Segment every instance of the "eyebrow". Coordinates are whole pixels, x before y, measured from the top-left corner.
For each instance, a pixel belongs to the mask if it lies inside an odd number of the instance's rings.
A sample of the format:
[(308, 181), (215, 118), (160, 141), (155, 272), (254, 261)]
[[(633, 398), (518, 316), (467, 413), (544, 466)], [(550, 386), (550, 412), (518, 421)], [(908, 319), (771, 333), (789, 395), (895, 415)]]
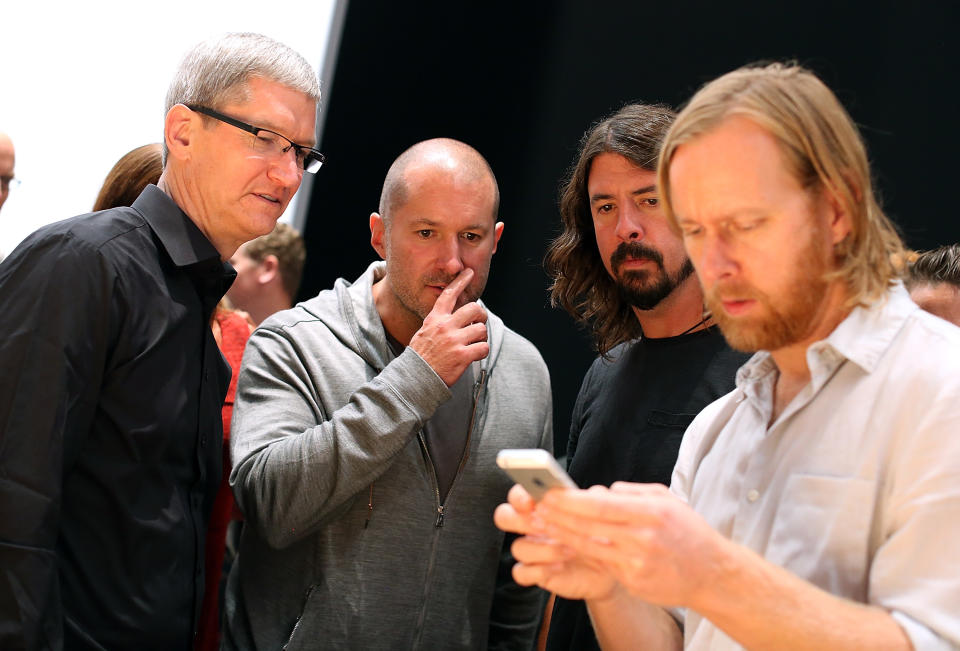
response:
[[(414, 219), (411, 223), (411, 226), (415, 228), (423, 226), (433, 227), (440, 226), (440, 222), (435, 221), (424, 217)], [(479, 224), (471, 224), (460, 230), (481, 230), (486, 231), (490, 227)]]
[[(656, 191), (656, 185), (651, 185), (642, 187), (632, 191), (631, 195), (635, 196), (650, 193)], [(605, 200), (615, 198), (614, 195), (598, 193), (598, 194), (591, 195), (590, 200), (591, 203), (601, 200)]]
[(266, 121), (248, 122), (251, 126), (269, 131), (283, 137), (297, 145), (303, 147), (307, 147), (312, 149), (316, 147), (315, 137), (308, 143), (300, 142), (293, 140), (273, 124), (272, 121), (264, 120)]

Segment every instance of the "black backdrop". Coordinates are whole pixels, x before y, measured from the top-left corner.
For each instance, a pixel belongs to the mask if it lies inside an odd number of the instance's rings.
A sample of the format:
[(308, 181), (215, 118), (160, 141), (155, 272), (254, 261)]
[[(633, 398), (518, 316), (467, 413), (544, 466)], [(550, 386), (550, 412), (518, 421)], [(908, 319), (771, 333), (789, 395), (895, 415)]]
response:
[(339, 54), (321, 147), (328, 158), (313, 187), (305, 232), (309, 253), (301, 299), (330, 286), (336, 277), (356, 278), (376, 255), (369, 246), (368, 215), (377, 207), (381, 182), (390, 163), (406, 147), (425, 138), (447, 136), (472, 144), (488, 158), (499, 180), (502, 197), (501, 218), (506, 225), (484, 299), (511, 327), (537, 344), (552, 371), (557, 453), (565, 448), (570, 413), (582, 376), (593, 357), (590, 341), (563, 312), (549, 308), (541, 262), (547, 241), (557, 232), (557, 184), (572, 161), (580, 137), (590, 123), (628, 101), (663, 102), (678, 106), (706, 81), (750, 61), (791, 58), (813, 68), (839, 96), (864, 132), (884, 205), (913, 248), (960, 241), (960, 223), (952, 205), (957, 181), (955, 8), (949, 2), (791, 3), (789, 7), (765, 0), (736, 3), (525, 0), (509, 3), (402, 2), (395, 0), (353, 0), (348, 8)]

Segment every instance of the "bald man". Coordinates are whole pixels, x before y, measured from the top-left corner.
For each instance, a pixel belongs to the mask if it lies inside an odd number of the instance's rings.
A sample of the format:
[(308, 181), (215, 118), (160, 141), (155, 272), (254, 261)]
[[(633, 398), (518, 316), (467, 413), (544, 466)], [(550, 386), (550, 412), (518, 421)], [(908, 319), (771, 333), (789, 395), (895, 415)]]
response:
[(12, 140), (7, 134), (0, 132), (0, 207), (2, 207), (8, 197), (10, 185), (14, 178), (15, 152)]
[[(14, 147), (11, 139), (7, 134), (0, 132), (0, 209), (8, 198), (10, 186), (14, 178), (15, 154)], [(0, 262), (5, 257), (0, 251)]]
[(478, 649), (530, 647), (538, 621), (539, 594), (513, 583), (507, 539), (492, 526), (492, 513), (511, 484), (494, 464), (500, 448), (552, 447), (551, 394), (546, 366), (532, 344), (509, 329), (479, 301), (504, 224), (497, 221), (499, 194), (493, 171), (479, 152), (461, 142), (441, 138), (420, 143), (403, 153), (388, 170), (378, 211), (370, 215), (371, 245), (381, 258), (353, 283), (338, 279), (333, 289), (266, 320), (250, 339), (240, 373), (233, 422), (231, 484), (247, 520), (238, 561), (229, 579), (226, 601), (226, 649), (330, 648)]

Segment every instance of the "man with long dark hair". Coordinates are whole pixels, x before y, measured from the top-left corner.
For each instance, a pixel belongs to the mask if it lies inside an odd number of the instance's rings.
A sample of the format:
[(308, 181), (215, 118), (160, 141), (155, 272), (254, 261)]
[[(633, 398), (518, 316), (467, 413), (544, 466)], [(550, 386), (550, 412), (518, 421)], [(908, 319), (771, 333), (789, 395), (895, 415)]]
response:
[[(593, 331), (600, 355), (586, 375), (573, 412), (567, 452), (570, 474), (581, 486), (608, 485), (617, 480), (669, 484), (684, 429), (704, 406), (733, 389), (736, 370), (748, 357), (730, 349), (704, 309), (703, 295), (678, 231), (672, 229), (660, 205), (655, 169), (660, 148), (675, 113), (664, 106), (630, 104), (594, 125), (583, 137), (580, 154), (563, 188), (560, 207), (565, 231), (550, 246), (546, 262), (553, 279), (552, 300)], [(548, 640), (548, 649), (599, 649), (584, 602), (559, 598), (554, 605)]]

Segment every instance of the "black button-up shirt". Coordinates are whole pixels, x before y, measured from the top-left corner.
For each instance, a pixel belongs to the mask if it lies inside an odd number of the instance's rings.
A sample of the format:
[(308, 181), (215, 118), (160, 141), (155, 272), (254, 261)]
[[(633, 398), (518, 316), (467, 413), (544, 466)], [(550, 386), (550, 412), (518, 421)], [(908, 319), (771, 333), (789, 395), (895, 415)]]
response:
[(150, 185), (131, 207), (114, 209), (62, 221), (35, 232), (0, 265), (0, 649), (43, 648), (190, 649), (203, 590), (203, 549), (206, 523), (220, 476), (221, 407), (231, 373), (216, 347), (209, 325), (212, 311), (235, 275), (192, 221), (159, 189)]

